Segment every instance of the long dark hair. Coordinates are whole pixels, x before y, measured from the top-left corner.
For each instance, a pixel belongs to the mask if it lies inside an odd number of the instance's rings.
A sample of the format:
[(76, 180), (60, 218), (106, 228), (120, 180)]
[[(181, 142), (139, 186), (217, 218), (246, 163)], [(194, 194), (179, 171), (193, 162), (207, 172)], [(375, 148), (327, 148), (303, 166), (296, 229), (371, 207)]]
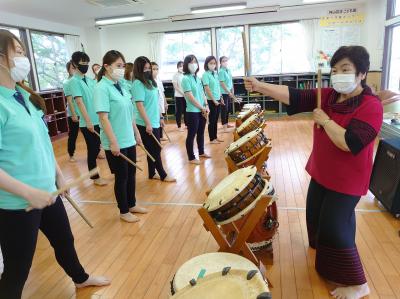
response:
[[(139, 56), (134, 62), (134, 75), (135, 79), (140, 81), (141, 82), (149, 89), (155, 88), (157, 87), (157, 83), (156, 82), (153, 78), (153, 74), (150, 61), (147, 57), (143, 56)], [(147, 80), (144, 76), (144, 68), (147, 63), (150, 65), (151, 76), (149, 80)]]
[(123, 55), (123, 54), (118, 51), (114, 50), (109, 50), (104, 56), (102, 62), (103, 64), (97, 76), (98, 83), (102, 78), (105, 74), (106, 70), (104, 65), (110, 65), (120, 58), (122, 59), (125, 64), (125, 59)]
[[(134, 63), (129, 62), (125, 64), (125, 68), (124, 79), (129, 80), (127, 81), (132, 81), (133, 79), (133, 75), (132, 74), (133, 70), (134, 65), (132, 64)], [(132, 75), (132, 77), (131, 79), (131, 74)]]
[(217, 60), (214, 56), (208, 56), (205, 61), (204, 66), (205, 71), (208, 71), (209, 70), (208, 65), (210, 62), (214, 60), (216, 64), (215, 72), (216, 71), (217, 73), (218, 69), (218, 65)]
[[(14, 34), (9, 31), (4, 29), (0, 29), (0, 54), (4, 55), (5, 60), (5, 64), (10, 68), (9, 61), (9, 49), (13, 49), (15, 52), (14, 40), (18, 42), (23, 49), (25, 48), (22, 43)], [(42, 110), (45, 115), (46, 113), (46, 105), (44, 99), (30, 88), (22, 82), (16, 82), (17, 85), (29, 93), (30, 95), (29, 99), (34, 106), (38, 109)]]
[(199, 70), (199, 66), (198, 61), (195, 55), (187, 55), (184, 60), (183, 67), (183, 71), (185, 75), (191, 74), (191, 73), (188, 66), (189, 64), (190, 63), (195, 59), (198, 65), (198, 67), (195, 73), (196, 77)]

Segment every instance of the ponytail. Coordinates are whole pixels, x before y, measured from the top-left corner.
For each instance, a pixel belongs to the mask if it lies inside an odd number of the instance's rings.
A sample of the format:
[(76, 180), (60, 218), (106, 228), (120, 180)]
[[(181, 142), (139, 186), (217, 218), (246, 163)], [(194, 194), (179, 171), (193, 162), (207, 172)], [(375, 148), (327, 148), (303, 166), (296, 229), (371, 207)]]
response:
[(47, 112), (46, 105), (44, 99), (38, 94), (29, 87), (24, 84), (24, 82), (17, 82), (16, 84), (23, 89), (29, 93), (30, 95), (29, 99), (34, 106), (39, 110), (42, 110), (45, 115)]
[(102, 78), (105, 74), (106, 70), (104, 66), (104, 64), (99, 71), (97, 75), (97, 81), (100, 82)]

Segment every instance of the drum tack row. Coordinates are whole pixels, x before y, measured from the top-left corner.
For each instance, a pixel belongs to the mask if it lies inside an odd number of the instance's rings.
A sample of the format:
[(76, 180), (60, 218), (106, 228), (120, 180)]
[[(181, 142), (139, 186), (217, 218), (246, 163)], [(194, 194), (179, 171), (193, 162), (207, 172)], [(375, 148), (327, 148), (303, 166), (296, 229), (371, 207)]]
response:
[(234, 141), (225, 151), (225, 157), (228, 169), (230, 174), (226, 177), (209, 192), (206, 200), (198, 212), (203, 219), (206, 230), (210, 231), (220, 247), (219, 253), (209, 253), (195, 257), (188, 261), (179, 268), (171, 282), (171, 288), (172, 298), (187, 299), (218, 299), (222, 298), (243, 299), (265, 299), (272, 298), (268, 285), (265, 269), (260, 260), (254, 253), (268, 252), (272, 256), (272, 242), (279, 226), (278, 219), (275, 190), (270, 182), (270, 176), (266, 168), (266, 162), (272, 147), (271, 140), (265, 136), (264, 129), (266, 125), (261, 107), (257, 104), (245, 104), (236, 121), (236, 129), (234, 133)]

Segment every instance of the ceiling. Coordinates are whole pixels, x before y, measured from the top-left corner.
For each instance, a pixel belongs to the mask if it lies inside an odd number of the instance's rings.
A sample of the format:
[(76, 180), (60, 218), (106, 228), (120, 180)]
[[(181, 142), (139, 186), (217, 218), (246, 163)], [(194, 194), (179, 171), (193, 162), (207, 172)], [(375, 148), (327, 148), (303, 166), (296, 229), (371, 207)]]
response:
[[(99, 18), (132, 14), (139, 13), (143, 13), (147, 20), (152, 19), (162, 19), (174, 15), (189, 14), (192, 7), (227, 4), (238, 2), (246, 2), (245, 0), (168, 0), (161, 1), (159, 0), (142, 0), (144, 4), (137, 4), (106, 8), (96, 5), (90, 3), (86, 0), (0, 0), (0, 11), (42, 19), (77, 26), (94, 26), (94, 19)], [(299, 5), (303, 4), (303, 0), (247, 0), (248, 7), (259, 7), (273, 5), (287, 6), (288, 5)], [(110, 1), (116, 1), (120, 2), (122, 0), (107, 0)]]

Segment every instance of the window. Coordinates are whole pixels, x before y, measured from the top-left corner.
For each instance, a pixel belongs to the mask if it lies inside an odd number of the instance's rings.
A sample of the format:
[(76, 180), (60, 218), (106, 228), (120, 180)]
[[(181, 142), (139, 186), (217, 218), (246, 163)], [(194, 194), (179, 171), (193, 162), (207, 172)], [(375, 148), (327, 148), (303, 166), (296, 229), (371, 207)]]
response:
[(257, 75), (288, 73), (294, 73), (311, 71), (312, 67), (307, 58), (307, 50), (304, 41), (304, 30), (299, 22), (267, 25), (250, 26), (250, 50), (252, 74)]
[(204, 72), (204, 62), (207, 56), (211, 55), (211, 30), (202, 30), (200, 31), (193, 31), (174, 33), (167, 33), (164, 38), (162, 48), (162, 66), (160, 70), (161, 72), (160, 76), (162, 80), (171, 80), (173, 76), (177, 71), (177, 67), (176, 66), (178, 61), (183, 61), (186, 55), (194, 54), (198, 60), (200, 69), (199, 76)]
[(400, 0), (396, 0), (395, 3), (395, 9), (394, 13), (396, 13), (393, 15), (397, 16), (400, 15)]
[(396, 26), (398, 27), (394, 27), (391, 36), (391, 48), (389, 62), (389, 66), (388, 87), (389, 89), (395, 92), (400, 92), (400, 42), (399, 44), (400, 38), (400, 26)]
[(217, 48), (217, 57), (218, 61), (220, 56), (226, 56), (230, 58), (229, 63), (229, 67), (232, 72), (232, 76), (244, 76), (244, 54), (242, 44), (242, 33), (244, 29), (242, 25), (238, 27), (219, 28), (216, 30)]
[(41, 32), (31, 32), (32, 47), (34, 55), (39, 86), (40, 91), (62, 88), (62, 83), (67, 77), (65, 66), (68, 60), (66, 44), (64, 36)]

